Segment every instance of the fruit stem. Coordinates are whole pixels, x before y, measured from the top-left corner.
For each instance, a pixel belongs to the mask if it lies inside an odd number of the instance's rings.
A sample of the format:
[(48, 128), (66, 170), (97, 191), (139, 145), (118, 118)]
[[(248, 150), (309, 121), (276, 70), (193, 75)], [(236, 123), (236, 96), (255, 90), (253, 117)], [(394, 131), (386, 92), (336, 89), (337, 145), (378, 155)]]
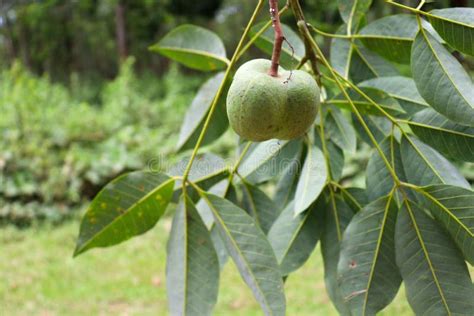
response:
[(319, 70), (317, 65), (318, 59), (316, 54), (312, 48), (309, 40), (304, 36), (306, 30), (302, 30), (307, 28), (303, 11), (299, 2), (299, 0), (289, 0), (289, 4), (294, 14), (296, 21), (302, 21), (305, 23), (300, 30), (300, 34), (302, 35), (304, 41), (305, 49), (305, 54), (306, 58), (310, 61), (311, 68), (315, 76), (319, 86), (321, 86), (321, 74)]
[(268, 74), (274, 77), (278, 77), (278, 73), (279, 63), (282, 47), (283, 42), (285, 39), (281, 25), (279, 16), (278, 11), (278, 0), (269, 0), (270, 10), (271, 19), (274, 30), (274, 43), (272, 57), (271, 62), (271, 67)]

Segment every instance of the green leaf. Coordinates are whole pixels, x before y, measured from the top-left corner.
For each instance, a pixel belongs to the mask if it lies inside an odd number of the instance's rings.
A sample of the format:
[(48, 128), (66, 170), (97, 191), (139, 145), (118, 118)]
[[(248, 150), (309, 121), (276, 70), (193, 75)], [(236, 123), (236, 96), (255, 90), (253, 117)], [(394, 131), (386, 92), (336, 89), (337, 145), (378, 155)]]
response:
[(355, 154), (357, 144), (355, 131), (351, 123), (347, 120), (345, 116), (338, 108), (334, 107), (327, 108), (326, 121), (327, 137), (330, 139), (341, 148)]
[[(352, 44), (350, 40), (341, 38), (334, 38), (331, 40), (330, 53), (330, 58), (331, 64), (337, 72), (347, 79), (351, 78), (355, 83), (376, 77), (393, 76), (398, 75), (398, 71), (387, 61), (364, 47), (360, 41), (356, 41)], [(344, 34), (347, 27), (344, 25), (338, 29), (337, 34)]]
[[(184, 121), (181, 127), (180, 133), (177, 145), (177, 150), (181, 151), (194, 148), (201, 132), (210, 109), (211, 104), (225, 75), (221, 72), (212, 77), (201, 86), (190, 106), (185, 116)], [(220, 137), (228, 128), (228, 121), (225, 104), (225, 98), (221, 98), (218, 104), (211, 119), (210, 124), (202, 142), (202, 146), (209, 144)]]
[(144, 233), (153, 227), (163, 214), (171, 199), (173, 192), (174, 180), (161, 173), (141, 172), (133, 172), (118, 177), (101, 190), (91, 203), (82, 220), (74, 257), (92, 248), (112, 246), (136, 236)]
[(474, 162), (474, 127), (470, 127), (458, 124), (449, 120), (437, 112), (431, 109), (426, 109), (416, 114), (409, 124), (414, 133), (423, 141), (441, 152), (443, 155), (452, 159), (465, 161)]
[(345, 160), (344, 153), (342, 149), (334, 144), (333, 142), (328, 140), (326, 143), (326, 145), (330, 158), (329, 164), (330, 166), (331, 176), (334, 181), (338, 181), (342, 178)]
[(432, 148), (425, 144), (415, 138), (402, 137), (401, 144), (401, 154), (403, 166), (408, 182), (417, 185), (422, 186), (434, 184), (447, 184), (456, 185), (461, 187), (470, 188), (469, 184), (460, 173), (452, 164), (436, 151)]
[(364, 47), (359, 41), (355, 41), (355, 45), (353, 45), (354, 52), (353, 52), (352, 56), (350, 72), (350, 78), (356, 83), (373, 78), (377, 77), (394, 76), (398, 75), (399, 73), (388, 61)]
[(474, 309), (473, 299), (474, 290), (467, 267), (460, 252), (445, 231), (432, 219), (425, 214), (423, 210), (411, 201), (406, 201), (398, 215), (395, 235), (396, 261), (405, 284), (407, 300), (417, 315), (470, 315)]
[[(391, 174), (384, 161), (377, 150), (373, 149), (373, 153), (368, 162), (366, 172), (366, 184), (368, 200), (373, 201), (387, 195), (395, 185), (392, 174)], [(381, 150), (396, 173), (402, 182), (405, 178), (400, 151), (400, 147), (393, 134), (385, 139), (380, 145)]]
[(349, 187), (342, 190), (341, 191), (341, 195), (344, 200), (351, 209), (355, 212), (359, 212), (363, 207), (369, 203), (367, 191), (365, 189), (354, 187)]
[(357, 27), (360, 21), (363, 16), (368, 10), (373, 0), (338, 0), (338, 6), (340, 14), (345, 23), (351, 27), (352, 30), (353, 27)]
[(213, 226), (210, 230), (210, 236), (213, 243), (214, 248), (218, 258), (219, 264), (220, 269), (222, 270), (226, 263), (227, 263), (229, 255), (225, 245), (220, 234), (215, 226)]
[[(385, 138), (391, 134), (392, 125), (390, 121), (384, 117), (364, 115), (363, 114), (362, 118), (375, 138), (378, 143), (382, 142)], [(373, 144), (367, 133), (358, 119), (353, 113), (352, 118), (354, 127), (361, 139), (362, 140), (371, 146), (373, 146)]]
[(411, 66), (414, 79), (420, 94), (434, 109), (448, 118), (454, 121), (465, 125), (474, 126), (474, 86), (470, 77), (464, 69), (455, 58), (451, 55), (447, 49), (425, 30), (421, 30), (416, 37), (411, 54), (412, 58)]
[(244, 181), (242, 185), (243, 197), (243, 204), (244, 208), (253, 218), (257, 224), (263, 231), (266, 235), (270, 229), (270, 228), (280, 213), (278, 208), (270, 198), (261, 190), (257, 187), (245, 181)]
[[(224, 160), (219, 156), (209, 153), (204, 153), (202, 154), (198, 154), (195, 159), (189, 174), (189, 180), (200, 186), (200, 188), (205, 189), (209, 188), (227, 176), (228, 176), (229, 171)], [(173, 176), (182, 176), (188, 164), (190, 157), (185, 157), (171, 168), (168, 173)], [(182, 180), (176, 180), (173, 197), (173, 202), (177, 202), (182, 192)], [(188, 194), (192, 199), (194, 201), (198, 200), (199, 195), (192, 186), (187, 185)]]
[(286, 167), (285, 162), (300, 154), (302, 143), (300, 139), (289, 141), (283, 141), (275, 139), (259, 143), (258, 143), (242, 162), (238, 169), (238, 173), (248, 181), (252, 183), (258, 183), (266, 181), (281, 173), (282, 170)]
[(268, 234), (268, 238), (272, 246), (278, 261), (282, 275), (288, 275), (302, 266), (307, 260), (316, 246), (321, 230), (321, 215), (324, 210), (317, 202), (307, 211), (295, 216), (293, 211), (294, 205), (292, 200), (282, 212), (271, 228)]
[[(404, 116), (405, 112), (400, 106), (398, 101), (384, 92), (373, 88), (364, 87), (360, 89), (373, 101), (388, 113), (398, 117)], [(361, 114), (366, 114), (378, 116), (384, 116), (384, 114), (380, 111), (370, 102), (364, 97), (354, 90), (347, 91), (352, 102)], [(345, 95), (341, 93), (325, 102), (338, 107), (353, 112), (353, 110)]]
[(384, 92), (393, 98), (397, 100), (401, 107), (410, 115), (411, 115), (427, 107), (428, 105), (424, 99), (420, 95), (412, 78), (397, 76), (393, 76), (389, 77), (384, 77), (372, 79), (359, 83), (358, 87), (377, 89)]
[(338, 271), (340, 287), (343, 297), (347, 301), (353, 315), (374, 315), (387, 306), (395, 298), (401, 283), (401, 278), (395, 262), (395, 254), (394, 237), (397, 208), (392, 194), (381, 198), (369, 204), (354, 216), (345, 231), (341, 245), (340, 256), (338, 266)]
[[(208, 189), (208, 192), (221, 197), (230, 199), (231, 200), (235, 199), (235, 193), (236, 195), (235, 189), (231, 184), (229, 187), (229, 182), (227, 178), (226, 178), (218, 182)], [(207, 203), (204, 199), (200, 199), (196, 205), (196, 207), (202, 219), (206, 226), (210, 230), (214, 223), (214, 218), (211, 210)]]
[(325, 160), (324, 156), (320, 149), (315, 146), (309, 146), (305, 162), (297, 186), (295, 196), (295, 206), (294, 208), (295, 216), (303, 212), (318, 198), (325, 186), (328, 176)]
[[(303, 41), (300, 38), (290, 27), (284, 24), (281, 24), (286, 41), (284, 41), (280, 58), (280, 63), (284, 68), (291, 69), (296, 67), (305, 54), (305, 49)], [(273, 28), (269, 28), (259, 36), (254, 43), (257, 47), (265, 53), (271, 56), (273, 51), (274, 37), (274, 32)], [(252, 37), (268, 22), (261, 22), (251, 28), (248, 36)], [(294, 54), (288, 43), (289, 42), (294, 50)]]
[(181, 25), (170, 32), (166, 35), (156, 44), (150, 47), (150, 50), (161, 54), (190, 68), (205, 71), (211, 71), (226, 68), (230, 61), (226, 57), (226, 53), (224, 45), (221, 39), (214, 33), (201, 27), (192, 25)]
[(423, 188), (422, 194), (425, 198), (420, 201), (424, 207), (430, 210), (431, 214), (436, 217), (448, 231), (468, 262), (474, 265), (474, 191), (450, 185), (435, 185)]
[(203, 196), (209, 204), (215, 219), (216, 226), (222, 237), (229, 253), (233, 259), (243, 279), (249, 287), (263, 310), (265, 315), (273, 315), (271, 316), (285, 315), (285, 299), (283, 281), (275, 255), (268, 240), (263, 232), (246, 212), (227, 200), (211, 194), (203, 193)]
[(278, 180), (273, 198), (274, 203), (280, 211), (285, 208), (290, 201), (294, 199), (294, 195), (295, 195), (298, 177), (301, 171), (302, 165), (301, 156), (301, 152), (300, 155), (293, 158), (287, 162), (287, 165), (283, 171), (279, 180)]
[(391, 61), (399, 63), (408, 64), (410, 61), (410, 54), (412, 43), (415, 37), (418, 27), (415, 15), (401, 14), (391, 15), (374, 21), (363, 28), (360, 32), (360, 38), (366, 47)]
[[(330, 62), (335, 71), (342, 75), (344, 78), (349, 79), (349, 72), (351, 67), (351, 63), (353, 51), (353, 46), (350, 40), (341, 38), (332, 38), (330, 46)], [(346, 34), (347, 25), (342, 25), (336, 33), (339, 34)]]
[(324, 265), (324, 274), (326, 289), (331, 300), (341, 315), (350, 315), (350, 310), (341, 293), (337, 280), (337, 265), (339, 260), (340, 244), (343, 234), (353, 215), (352, 211), (344, 201), (338, 197), (334, 197), (334, 199), (329, 199), (326, 204), (324, 215), (323, 229), (321, 235), (321, 249)]
[[(330, 168), (332, 180), (336, 181), (341, 180), (344, 167), (345, 159), (343, 150), (332, 142), (326, 130), (325, 137), (326, 135), (326, 148), (328, 152), (330, 159), (327, 163), (328, 163)], [(317, 147), (321, 149), (323, 148), (321, 140), (320, 129), (321, 128), (317, 128), (315, 134), (314, 143)]]
[(432, 10), (428, 16), (432, 25), (443, 39), (451, 46), (459, 51), (469, 55), (474, 56), (474, 8), (445, 8), (447, 9)]
[(173, 219), (171, 231), (167, 246), (166, 283), (167, 287), (169, 310), (171, 315), (211, 315), (213, 308), (217, 301), (219, 282), (219, 262), (209, 232), (200, 217), (191, 200), (182, 198)]

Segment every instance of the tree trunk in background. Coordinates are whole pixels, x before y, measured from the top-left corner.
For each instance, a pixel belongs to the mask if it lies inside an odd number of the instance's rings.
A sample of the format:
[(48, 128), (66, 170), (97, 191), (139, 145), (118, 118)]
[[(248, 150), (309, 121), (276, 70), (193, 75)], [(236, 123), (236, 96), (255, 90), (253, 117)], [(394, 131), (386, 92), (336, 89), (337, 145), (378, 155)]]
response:
[(10, 61), (10, 63), (17, 58), (17, 52), (14, 41), (12, 26), (10, 20), (7, 15), (8, 14), (4, 14), (2, 18), (5, 24), (6, 33), (5, 36), (5, 42), (8, 53), (8, 57)]
[(126, 39), (126, 35), (125, 14), (125, 7), (123, 3), (119, 2), (116, 6), (115, 11), (116, 33), (116, 39), (119, 58), (120, 62), (124, 61), (128, 55)]
[(33, 71), (37, 69), (32, 69), (32, 66), (30, 62), (30, 58), (29, 54), (27, 34), (28, 31), (24, 25), (20, 25), (19, 30), (19, 44), (20, 56), (23, 63), (28, 69)]

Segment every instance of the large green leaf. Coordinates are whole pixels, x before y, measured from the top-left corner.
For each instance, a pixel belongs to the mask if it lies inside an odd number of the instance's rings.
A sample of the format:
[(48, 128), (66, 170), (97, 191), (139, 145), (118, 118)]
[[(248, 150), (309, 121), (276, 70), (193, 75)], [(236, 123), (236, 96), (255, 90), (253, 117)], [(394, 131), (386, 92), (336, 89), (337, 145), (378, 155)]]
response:
[[(363, 115), (362, 118), (367, 125), (370, 131), (378, 143), (382, 142), (385, 138), (391, 134), (392, 124), (387, 118), (383, 117), (375, 116)], [(374, 146), (369, 136), (364, 128), (356, 116), (352, 113), (352, 118), (354, 127), (361, 139), (369, 145)]]
[(458, 249), (444, 229), (428, 216), (414, 203), (406, 200), (397, 218), (395, 238), (396, 254), (396, 261), (405, 284), (407, 300), (417, 315), (471, 315), (474, 310), (474, 290), (467, 267)]
[(222, 237), (229, 253), (233, 259), (243, 279), (252, 291), (257, 301), (262, 308), (265, 314), (274, 316), (285, 315), (285, 299), (283, 281), (275, 255), (268, 240), (263, 232), (246, 212), (229, 201), (215, 195), (203, 193), (203, 196), (209, 204), (215, 219), (216, 226)]
[(295, 196), (295, 202), (294, 213), (297, 215), (303, 212), (318, 198), (325, 186), (328, 176), (324, 155), (318, 147), (314, 146), (309, 146), (306, 158), (297, 186)]
[(273, 223), (278, 217), (279, 213), (280, 213), (278, 208), (270, 198), (261, 190), (256, 186), (245, 181), (242, 185), (243, 197), (243, 207), (253, 218), (259, 227), (262, 229), (264, 233), (268, 233)]
[(430, 11), (429, 20), (441, 37), (450, 45), (461, 52), (474, 56), (474, 8), (445, 8), (447, 9), (434, 10)]
[(415, 115), (409, 123), (412, 130), (421, 140), (438, 150), (447, 157), (458, 160), (474, 162), (474, 127), (470, 127), (458, 124), (449, 120), (445, 117), (432, 109), (425, 109)]
[(397, 100), (400, 105), (408, 114), (412, 114), (426, 108), (428, 105), (424, 99), (420, 95), (412, 78), (396, 76), (376, 78), (359, 83), (359, 87), (372, 88), (380, 90), (386, 93), (391, 97)]
[(410, 54), (412, 43), (415, 37), (418, 27), (415, 16), (406, 14), (398, 14), (396, 15), (391, 15), (374, 21), (363, 28), (360, 32), (360, 37), (362, 41), (369, 49), (394, 62), (408, 64), (410, 61)]
[(373, 0), (338, 0), (338, 6), (340, 14), (345, 23), (353, 29), (353, 27), (357, 27), (360, 21), (363, 16), (368, 10)]
[(401, 278), (395, 263), (395, 253), (394, 238), (397, 208), (392, 194), (381, 198), (369, 204), (354, 216), (345, 231), (341, 245), (340, 256), (338, 266), (338, 271), (340, 287), (343, 297), (347, 301), (353, 315), (374, 315), (388, 305), (396, 295), (401, 283)]
[[(222, 72), (217, 74), (204, 83), (198, 91), (187, 112), (182, 125), (177, 145), (177, 150), (180, 151), (190, 149), (194, 147), (198, 139), (203, 127), (211, 105), (219, 87), (225, 75)], [(228, 128), (228, 121), (225, 104), (225, 98), (221, 98), (217, 105), (212, 117), (207, 131), (202, 142), (202, 146), (209, 144), (220, 137)]]
[(300, 139), (289, 141), (283, 141), (275, 139), (259, 143), (258, 143), (246, 157), (240, 165), (237, 172), (248, 181), (254, 183), (259, 183), (270, 179), (281, 173), (285, 168), (288, 161), (300, 154), (302, 143)]
[[(393, 178), (393, 177), (384, 161), (377, 150), (373, 149), (373, 153), (368, 162), (366, 172), (366, 182), (367, 194), (370, 202), (387, 195), (391, 191), (395, 184)], [(385, 139), (380, 145), (380, 147), (384, 155), (400, 179), (401, 180), (405, 179), (399, 145), (393, 134)]]
[(152, 228), (163, 214), (172, 197), (174, 184), (174, 180), (161, 173), (141, 172), (133, 172), (118, 177), (101, 190), (91, 203), (82, 220), (74, 256), (78, 255), (91, 248), (112, 246), (138, 235), (142, 234)]
[(324, 211), (322, 203), (315, 203), (310, 209), (303, 213), (295, 216), (293, 211), (294, 207), (293, 202), (290, 202), (277, 219), (271, 228), (268, 234), (268, 238), (272, 246), (280, 266), (281, 272), (284, 276), (288, 275), (302, 266), (307, 260), (313, 251), (319, 239), (321, 228), (321, 216)]
[(474, 192), (471, 190), (449, 185), (436, 185), (423, 188), (423, 198), (421, 202), (443, 225), (449, 232), (459, 248), (463, 253), (465, 259), (472, 264), (474, 264)]
[(412, 71), (414, 79), (420, 94), (434, 109), (453, 121), (466, 125), (474, 126), (474, 86), (470, 77), (457, 60), (451, 55), (449, 51), (432, 36), (427, 31), (422, 29), (418, 34), (413, 44), (411, 62)]
[(470, 188), (469, 184), (460, 173), (452, 164), (436, 151), (432, 148), (425, 144), (415, 138), (402, 137), (401, 144), (401, 154), (403, 166), (407, 180), (411, 183), (417, 185), (422, 186), (434, 184), (447, 184), (456, 185), (461, 187)]
[(356, 134), (353, 126), (345, 116), (337, 107), (331, 107), (327, 109), (325, 125), (327, 132), (327, 136), (336, 144), (343, 149), (348, 151), (355, 154), (357, 144), (356, 139)]
[(205, 71), (211, 71), (224, 68), (230, 63), (226, 57), (226, 53), (224, 45), (221, 39), (214, 33), (201, 27), (193, 25), (181, 25), (170, 32), (156, 44), (150, 47), (150, 50), (161, 54), (190, 68)]
[[(280, 58), (280, 63), (284, 68), (291, 69), (296, 67), (305, 54), (305, 49), (303, 41), (300, 38), (289, 26), (282, 24), (283, 31), (286, 41), (284, 41)], [(274, 32), (273, 28), (269, 28), (258, 37), (254, 43), (257, 47), (270, 56), (272, 56), (274, 40)], [(261, 22), (250, 29), (249, 36), (252, 37), (268, 22)], [(293, 48), (294, 53), (288, 43), (288, 41)]]
[(339, 260), (340, 244), (343, 234), (353, 215), (351, 208), (340, 198), (336, 196), (333, 200), (329, 195), (329, 201), (327, 201), (324, 210), (324, 216), (323, 227), (321, 235), (321, 249), (324, 265), (324, 276), (326, 289), (331, 300), (341, 315), (350, 315), (350, 310), (342, 295), (337, 279), (337, 265)]
[(214, 306), (217, 301), (219, 282), (219, 262), (209, 232), (200, 217), (191, 200), (182, 198), (174, 216), (167, 248), (166, 281), (170, 314), (175, 315), (211, 315)]

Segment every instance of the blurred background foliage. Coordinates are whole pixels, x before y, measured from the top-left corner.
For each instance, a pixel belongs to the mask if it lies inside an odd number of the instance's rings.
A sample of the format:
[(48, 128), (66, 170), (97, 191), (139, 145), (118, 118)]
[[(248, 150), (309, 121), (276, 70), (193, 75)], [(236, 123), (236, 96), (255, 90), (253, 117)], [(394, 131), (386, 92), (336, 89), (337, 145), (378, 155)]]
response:
[[(163, 168), (177, 160), (179, 156), (169, 154), (174, 151), (184, 114), (205, 75), (181, 68), (165, 59), (149, 52), (148, 47), (177, 25), (191, 23), (212, 29), (224, 40), (228, 53), (233, 50), (256, 1), (220, 0), (0, 0), (0, 223), (27, 225), (36, 219), (60, 220), (71, 215), (111, 179), (126, 171), (148, 167)], [(303, 0), (308, 21), (329, 32), (335, 32), (341, 20), (337, 10), (337, 0)], [(352, 159), (349, 169), (352, 178), (363, 172), (368, 154), (362, 153)], [(215, 151), (231, 156), (235, 138), (228, 134), (215, 147)], [(369, 18), (378, 18), (396, 9), (375, 0)], [(431, 7), (464, 6), (473, 5), (472, 1), (462, 0), (431, 3)], [(250, 49), (249, 57), (262, 55), (255, 49)], [(292, 15), (285, 15), (283, 22), (292, 24)], [(398, 1), (413, 6), (416, 1)], [(266, 18), (266, 9), (261, 18)]]

